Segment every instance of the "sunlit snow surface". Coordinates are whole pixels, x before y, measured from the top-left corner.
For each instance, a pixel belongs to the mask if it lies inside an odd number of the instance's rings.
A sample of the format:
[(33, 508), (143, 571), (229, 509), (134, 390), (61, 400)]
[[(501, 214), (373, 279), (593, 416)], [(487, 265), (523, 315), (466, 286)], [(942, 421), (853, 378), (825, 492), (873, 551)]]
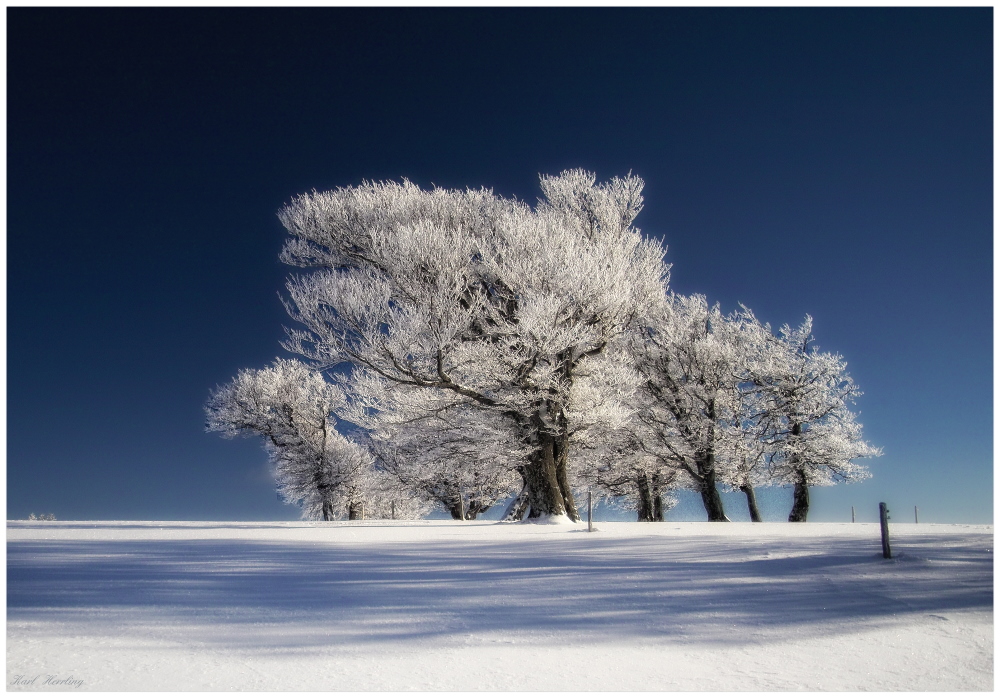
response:
[[(422, 522), (251, 523), (143, 522), (8, 522), (7, 690), (227, 690), (993, 690), (993, 526), (893, 524), (893, 560), (882, 560), (877, 524), (599, 523), (592, 534), (583, 525)], [(78, 685), (43, 684), (47, 677), (84, 682)]]

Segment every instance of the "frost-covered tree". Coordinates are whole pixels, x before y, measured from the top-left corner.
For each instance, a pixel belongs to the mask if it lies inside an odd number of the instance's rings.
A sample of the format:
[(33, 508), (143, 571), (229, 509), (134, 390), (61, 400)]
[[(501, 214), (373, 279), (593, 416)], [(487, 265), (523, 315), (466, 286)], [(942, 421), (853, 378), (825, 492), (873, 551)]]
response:
[(382, 469), (410, 491), (449, 512), (454, 519), (472, 520), (520, 488), (522, 482), (516, 468), (528, 454), (526, 446), (517, 440), (501, 415), (491, 411), (472, 408), (446, 394), (402, 385), (369, 374), (360, 377), (354, 386), (356, 392), (374, 399), (355, 401), (351, 414), (354, 422), (364, 426), (369, 431), (369, 444)]
[(575, 428), (570, 439), (570, 451), (578, 484), (621, 507), (634, 509), (639, 521), (661, 521), (674, 500), (668, 491), (676, 486), (677, 476), (676, 467), (643, 451), (641, 440), (635, 432), (639, 427), (636, 400), (644, 378), (636, 369), (626, 336), (608, 348), (607, 357), (613, 360), (600, 364), (598, 372), (581, 375), (571, 395), (569, 414)]
[(754, 367), (763, 365), (760, 357), (770, 356), (774, 346), (774, 337), (769, 326), (760, 322), (748, 307), (741, 305), (739, 309), (726, 317), (718, 327), (720, 339), (732, 347), (732, 369), (735, 387), (731, 402), (732, 408), (720, 423), (722, 434), (717, 452), (717, 460), (725, 464), (721, 470), (724, 482), (734, 490), (742, 492), (745, 496), (751, 521), (762, 522), (754, 488), (772, 483), (772, 474), (768, 467), (773, 456), (772, 440), (768, 436), (773, 433), (773, 414), (770, 405), (755, 378)]
[(595, 434), (581, 450), (583, 451), (577, 459), (580, 483), (595, 492), (601, 498), (613, 501), (618, 507), (636, 512), (638, 522), (663, 522), (665, 513), (678, 502), (672, 492), (677, 486), (679, 475), (676, 467), (643, 452), (638, 437), (628, 432), (619, 432), (615, 434)]
[(402, 483), (428, 501), (445, 510), (456, 520), (474, 520), (515, 491), (518, 484), (516, 471), (503, 471), (495, 469), (492, 463), (480, 461), (478, 448), (470, 442), (454, 441), (447, 445), (439, 441), (431, 446), (431, 454), (419, 454), (437, 458), (431, 462), (415, 458), (414, 443), (409, 443), (405, 449), (386, 443), (376, 453), (382, 466)]
[(412, 520), (422, 518), (433, 509), (433, 506), (392, 474), (379, 467), (368, 468), (362, 477), (357, 481), (349, 499), (348, 519), (381, 519)]
[(739, 417), (744, 356), (733, 321), (722, 314), (718, 306), (709, 306), (704, 296), (669, 294), (649, 323), (640, 327), (633, 340), (637, 368), (643, 377), (641, 390), (637, 394), (638, 435), (644, 451), (660, 460), (664, 466), (679, 471), (679, 481), (701, 494), (709, 521), (727, 521), (717, 485), (732, 481), (733, 459), (724, 457), (733, 450), (729, 444)]
[(793, 504), (788, 521), (797, 522), (806, 521), (809, 507), (809, 487), (833, 484), (838, 481), (855, 481), (869, 477), (868, 469), (854, 460), (881, 455), (881, 451), (864, 441), (856, 416), (848, 407), (862, 394), (846, 370), (846, 363), (840, 355), (819, 351), (812, 336), (812, 318), (808, 316), (798, 328), (783, 327), (779, 336), (772, 344), (772, 350), (755, 363), (754, 372), (770, 422), (765, 438), (771, 452), (771, 476), (775, 482), (794, 485)]
[(746, 499), (751, 522), (763, 522), (756, 500), (756, 488), (772, 484), (772, 473), (768, 468), (772, 454), (771, 444), (761, 438), (758, 429), (758, 423), (748, 420), (736, 422), (730, 435), (721, 447), (720, 457), (729, 461), (727, 469), (727, 484), (735, 490), (741, 491)]
[(304, 518), (328, 521), (345, 514), (351, 519), (360, 518), (365, 502), (376, 489), (377, 475), (372, 472), (372, 458), (366, 449), (342, 435), (337, 429), (336, 411), (344, 409), (348, 403), (344, 391), (325, 380), (321, 374), (299, 361), (278, 359), (270, 367), (259, 370), (241, 370), (233, 381), (213, 391), (206, 406), (206, 430), (218, 432), (229, 438), (239, 435), (255, 435), (263, 437), (273, 464), (278, 490), (285, 502), (300, 505)]
[(408, 181), (376, 183), (299, 196), (278, 214), (291, 237), (281, 255), (286, 263), (313, 270), (288, 281), (288, 312), (303, 328), (291, 330), (285, 346), (325, 368), (350, 363), (359, 374), (370, 373), (399, 385), (443, 393), (457, 406), (499, 414), (528, 453), (520, 465), (531, 516), (567, 515), (578, 521), (569, 476), (571, 394), (579, 376), (608, 361), (607, 350), (662, 295), (667, 273), (661, 244), (644, 239), (631, 224), (641, 208), (641, 179), (631, 176), (597, 185), (593, 174), (577, 170), (540, 178), (544, 198), (534, 207), (481, 190), (422, 190)]

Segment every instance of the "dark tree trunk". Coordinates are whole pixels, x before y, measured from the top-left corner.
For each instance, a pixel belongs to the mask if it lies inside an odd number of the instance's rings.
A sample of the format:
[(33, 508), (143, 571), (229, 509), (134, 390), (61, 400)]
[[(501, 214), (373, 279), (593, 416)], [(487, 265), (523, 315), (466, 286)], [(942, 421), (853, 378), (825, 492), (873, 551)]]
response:
[(575, 504), (575, 501), (569, 481), (568, 470), (568, 453), (569, 449), (568, 442), (568, 435), (564, 434), (557, 440), (556, 459), (555, 457), (557, 479), (567, 514), (572, 521), (577, 522), (582, 521)]
[(471, 498), (463, 508), (456, 500), (448, 505), (448, 510), (453, 520), (462, 520), (462, 515), (464, 512), (465, 520), (475, 520), (478, 515), (488, 510), (491, 507)]
[(788, 519), (789, 522), (806, 522), (809, 508), (809, 493), (807, 484), (805, 474), (802, 470), (797, 470), (799, 478), (794, 486), (793, 499), (793, 506)]
[[(806, 522), (809, 508), (809, 494), (805, 471), (800, 463), (794, 462), (797, 479), (794, 486), (793, 499), (793, 506), (788, 518), (789, 522)], [(802, 425), (799, 423), (794, 423), (791, 432), (793, 440), (802, 434)]]
[(749, 511), (752, 522), (762, 522), (762, 520), (757, 504), (753, 487), (750, 485), (744, 485), (739, 488), (746, 496)]
[(528, 490), (530, 507), (529, 518), (566, 514), (566, 510), (557, 476), (554, 449), (554, 440), (550, 434), (542, 432), (538, 436), (538, 446), (525, 465), (525, 479)]
[(448, 497), (447, 504), (448, 510), (453, 520), (460, 520), (467, 519), (468, 515), (461, 497), (462, 497), (460, 492), (454, 492)]
[[(556, 477), (566, 514), (573, 522), (580, 522), (581, 518), (576, 507), (568, 475), (569, 427), (568, 420), (562, 405), (557, 406), (549, 402), (548, 409), (558, 428), (558, 433), (554, 440), (554, 458), (556, 470)], [(567, 385), (572, 385), (574, 364), (580, 357), (574, 358), (575, 349), (571, 348), (559, 355), (559, 359), (562, 365), (563, 379)]]
[[(529, 495), (527, 485), (523, 484), (521, 491), (508, 505), (501, 519), (503, 521), (519, 521), (523, 519), (527, 511), (529, 503)], [(522, 475), (522, 480), (524, 479), (523, 468), (517, 468)]]
[(697, 462), (697, 470), (701, 477), (700, 492), (709, 522), (717, 522), (728, 521), (724, 511), (723, 503), (717, 488), (714, 452), (710, 450), (700, 456)]
[(650, 492), (652, 503), (652, 521), (657, 522), (664, 522), (664, 516), (662, 494), (662, 485), (659, 473), (652, 475), (650, 486)]
[(701, 479), (701, 494), (709, 522), (716, 522), (729, 521), (725, 514), (721, 497), (717, 489), (714, 452), (715, 434), (714, 421), (716, 417), (715, 403), (713, 399), (709, 404), (707, 415), (712, 422), (709, 427), (707, 443), (707, 450), (701, 454), (697, 462), (697, 469)]
[(636, 493), (636, 498), (638, 502), (636, 509), (636, 521), (649, 521), (653, 515), (653, 504), (649, 499), (649, 483), (647, 482), (645, 473), (640, 473), (635, 477)]
[(351, 502), (348, 507), (348, 520), (360, 520), (362, 517), (362, 503), (358, 502)]
[(546, 427), (540, 414), (532, 420), (536, 441), (536, 447), (524, 467), (523, 475), (528, 492), (529, 518), (566, 515), (573, 521), (580, 521), (568, 482), (566, 438), (552, 434)]
[(329, 483), (328, 474), (328, 469), (323, 469), (323, 462), (319, 466), (313, 473), (313, 482), (319, 495), (321, 502), (321, 521), (331, 521), (335, 519), (334, 509), (331, 500), (332, 488)]
[(470, 499), (466, 508), (466, 517), (470, 520), (474, 520), (481, 514), (490, 509), (492, 505), (480, 501), (475, 499)]
[(699, 468), (703, 473), (703, 479), (701, 483), (701, 496), (707, 513), (708, 521), (713, 522), (719, 522), (728, 521), (724, 511), (723, 503), (716, 484), (716, 476), (713, 459), (709, 457), (710, 467)]
[(654, 520), (654, 507), (649, 480), (646, 474), (641, 472), (636, 475), (637, 497), (638, 502), (637, 509), (637, 521), (642, 522), (650, 522)]

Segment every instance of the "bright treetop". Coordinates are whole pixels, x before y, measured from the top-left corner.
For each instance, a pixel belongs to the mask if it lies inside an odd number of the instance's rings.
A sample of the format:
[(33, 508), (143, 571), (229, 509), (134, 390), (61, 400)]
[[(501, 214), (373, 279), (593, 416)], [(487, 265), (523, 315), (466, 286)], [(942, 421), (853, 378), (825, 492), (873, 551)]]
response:
[(410, 183), (374, 183), (297, 197), (279, 215), (291, 236), (281, 256), (285, 262), (314, 270), (289, 281), (289, 312), (305, 328), (291, 331), (286, 347), (329, 368), (349, 361), (357, 371), (373, 373), (402, 387), (439, 391), (458, 404), (499, 413), (531, 449), (522, 469), (532, 516), (566, 515), (578, 519), (566, 467), (572, 426), (568, 408), (578, 377), (607, 359), (607, 348), (662, 296), (667, 272), (660, 243), (644, 239), (631, 224), (641, 208), (641, 179), (630, 176), (598, 185), (593, 175), (579, 170), (540, 178), (544, 198), (534, 207), (481, 190), (423, 190)]

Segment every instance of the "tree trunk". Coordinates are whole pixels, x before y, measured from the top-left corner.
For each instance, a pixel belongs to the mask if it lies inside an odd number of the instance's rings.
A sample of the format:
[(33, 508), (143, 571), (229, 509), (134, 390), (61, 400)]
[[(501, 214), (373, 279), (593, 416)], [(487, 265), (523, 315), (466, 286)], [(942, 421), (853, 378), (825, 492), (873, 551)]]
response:
[(464, 520), (475, 520), (478, 515), (488, 510), (491, 507), (471, 498), (465, 505), (464, 508), (456, 501), (449, 503), (448, 510), (453, 520), (462, 520), (463, 512), (465, 516)]
[(334, 520), (334, 515), (333, 506), (331, 502), (324, 499), (322, 506), (322, 521), (330, 521)]
[[(800, 463), (793, 461), (797, 478), (794, 486), (793, 499), (793, 506), (788, 518), (789, 522), (806, 522), (809, 506), (809, 496), (805, 470)], [(791, 432), (793, 440), (802, 434), (802, 425), (799, 423), (794, 423)]]
[(709, 522), (716, 522), (729, 521), (724, 512), (723, 504), (716, 485), (715, 457), (714, 452), (715, 434), (714, 421), (716, 417), (716, 411), (715, 400), (710, 400), (707, 416), (712, 420), (709, 429), (706, 449), (697, 460), (697, 467), (698, 473), (701, 477), (701, 494)]
[(714, 453), (710, 451), (699, 459), (697, 466), (698, 471), (701, 476), (700, 492), (709, 522), (718, 522), (729, 521), (725, 514), (722, 500), (717, 488), (714, 457)]
[(645, 473), (639, 472), (636, 477), (637, 493), (637, 521), (642, 522), (649, 522), (654, 520), (652, 495), (648, 478)]
[(568, 470), (568, 435), (563, 434), (557, 442), (558, 447), (556, 453), (556, 469), (557, 481), (559, 485), (567, 515), (572, 521), (577, 522), (582, 521), (575, 504), (575, 501), (569, 481)]
[(452, 519), (457, 520), (464, 520), (469, 518), (463, 501), (461, 492), (457, 491), (448, 497), (448, 503), (447, 505)]
[(491, 508), (492, 504), (487, 504), (478, 500), (469, 498), (470, 499), (466, 507), (466, 518), (469, 520), (475, 520), (478, 516)]
[(715, 483), (715, 475), (713, 471), (710, 476), (702, 485), (701, 494), (709, 522), (723, 522), (728, 520), (724, 512), (723, 504)]
[(763, 522), (757, 506), (754, 489), (751, 485), (747, 484), (740, 487), (739, 489), (745, 494), (752, 523), (753, 522)]
[(532, 420), (532, 427), (535, 433), (535, 448), (525, 465), (523, 475), (528, 492), (529, 518), (566, 515), (573, 521), (580, 521), (569, 485), (567, 466), (568, 455), (566, 447), (568, 440), (565, 436), (552, 434), (539, 413)]
[[(526, 482), (519, 493), (508, 505), (501, 519), (503, 521), (519, 521), (523, 519), (527, 511), (529, 503), (529, 494)], [(519, 472), (521, 472), (523, 481), (523, 468), (519, 468)]]
[(650, 492), (652, 503), (652, 521), (657, 522), (664, 522), (664, 516), (662, 494), (662, 487), (660, 475), (657, 473), (652, 476), (650, 487)]
[(540, 432), (538, 436), (538, 444), (525, 465), (524, 473), (528, 494), (530, 509), (528, 514), (529, 518), (537, 518), (543, 516), (553, 516), (566, 514), (566, 510), (557, 476), (554, 449), (554, 440), (551, 434)]
[(360, 520), (362, 517), (362, 504), (359, 502), (351, 502), (348, 507), (348, 520)]
[(788, 519), (789, 522), (806, 522), (809, 508), (809, 493), (805, 475), (801, 469), (797, 471), (798, 479), (794, 486), (793, 501), (793, 506)]

